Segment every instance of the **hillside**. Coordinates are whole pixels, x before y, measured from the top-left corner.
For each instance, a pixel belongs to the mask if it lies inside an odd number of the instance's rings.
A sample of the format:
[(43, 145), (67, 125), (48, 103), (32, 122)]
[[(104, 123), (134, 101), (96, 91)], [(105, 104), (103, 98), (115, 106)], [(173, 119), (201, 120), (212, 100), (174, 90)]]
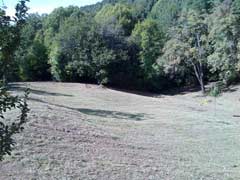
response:
[(67, 83), (18, 83), (13, 85), (14, 92), (20, 93), (23, 87), (27, 85), (31, 89), (30, 104), (31, 109), (29, 121), (24, 131), (16, 136), (17, 144), (12, 156), (1, 162), (0, 170), (1, 172), (0, 179), (89, 179), (110, 180), (123, 179), (203, 179), (207, 180), (214, 179), (240, 179), (240, 140), (239, 136), (240, 118), (233, 115), (240, 115), (240, 91), (239, 86), (231, 87), (232, 92), (227, 92), (217, 99), (206, 97), (202, 97), (200, 92), (184, 93), (175, 96), (167, 95), (156, 96), (156, 97), (136, 95), (91, 85)]
[(17, 179), (50, 179), (125, 180), (193, 179), (220, 180), (240, 179), (240, 98), (240, 70), (240, 0), (104, 0), (94, 5), (82, 7), (70, 5), (77, 2), (68, 0), (63, 3), (69, 7), (59, 7), (59, 1), (51, 1), (51, 8), (55, 8), (50, 14), (29, 14), (29, 8), (36, 9), (40, 12), (42, 7), (50, 7), (50, 1), (37, 1), (22, 0), (14, 2), (16, 14), (12, 17), (8, 16), (4, 1), (0, 1), (0, 172), (0, 180)]

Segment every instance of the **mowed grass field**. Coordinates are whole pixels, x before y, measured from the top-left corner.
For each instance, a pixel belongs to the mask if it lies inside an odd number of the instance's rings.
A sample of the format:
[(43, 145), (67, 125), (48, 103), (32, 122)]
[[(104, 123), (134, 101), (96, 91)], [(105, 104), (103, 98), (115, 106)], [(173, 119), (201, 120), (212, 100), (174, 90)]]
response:
[[(237, 85), (217, 99), (210, 97), (203, 97), (200, 92), (182, 93), (175, 95), (144, 96), (103, 88), (93, 85), (45, 82), (47, 83), (20, 83), (12, 84), (14, 93), (21, 94), (25, 86), (32, 89), (29, 102), (31, 110), (29, 120), (23, 132), (15, 137), (17, 143), (12, 155), (0, 163), (0, 179), (4, 180), (13, 179), (20, 180), (33, 179), (94, 180), (186, 180), (205, 179), (210, 180), (240, 180), (240, 90)], [(7, 116), (14, 117), (14, 111)]]

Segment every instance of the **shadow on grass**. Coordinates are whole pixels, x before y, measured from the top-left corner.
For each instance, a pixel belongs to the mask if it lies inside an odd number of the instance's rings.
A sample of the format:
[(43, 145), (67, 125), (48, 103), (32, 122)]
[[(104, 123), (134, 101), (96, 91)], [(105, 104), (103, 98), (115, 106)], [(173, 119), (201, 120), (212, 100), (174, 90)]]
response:
[[(74, 96), (66, 94), (58, 93), (54, 93), (41, 90), (37, 90), (29, 88), (30, 92), (30, 94), (40, 95), (45, 96), (61, 96), (68, 97), (72, 97)], [(14, 84), (12, 84), (9, 86), (10, 90), (17, 91), (25, 91), (26, 89), (26, 87), (24, 87)]]
[(37, 102), (43, 103), (54, 106), (67, 109), (70, 110), (79, 112), (86, 115), (96, 116), (106, 118), (124, 119), (125, 120), (142, 121), (145, 119), (146, 114), (142, 113), (138, 113), (134, 114), (132, 113), (128, 113), (116, 111), (103, 110), (97, 109), (78, 108), (69, 107), (67, 106), (50, 103), (39, 99), (34, 98), (30, 98), (28, 99)]
[(147, 97), (158, 98), (166, 96), (167, 96), (184, 95), (190, 93), (197, 92), (201, 91), (201, 88), (197, 86), (194, 86), (190, 87), (184, 87), (174, 88), (170, 88), (167, 90), (163, 90), (157, 93), (149, 92), (145, 91), (141, 91), (129, 90), (115, 88), (109, 87), (107, 88), (109, 89), (120, 92), (123, 92), (133, 94)]
[(127, 93), (132, 94), (133, 94), (146, 97), (158, 97), (160, 94), (150, 92), (137, 90), (129, 90), (121, 88), (109, 87), (106, 88), (114, 91)]
[(171, 96), (180, 95), (184, 95), (190, 93), (198, 92), (201, 91), (201, 88), (197, 86), (193, 86), (191, 87), (185, 87), (173, 88), (166, 91), (163, 91), (162, 94), (164, 95)]
[(229, 93), (235, 92), (239, 90), (239, 88), (235, 87), (229, 87), (224, 89), (223, 88), (223, 92), (231, 92)]
[(110, 118), (122, 119), (131, 120), (140, 121), (144, 120), (144, 117), (145, 115), (141, 113), (136, 114), (120, 112), (118, 111), (111, 111), (105, 110), (93, 109), (77, 108), (69, 108), (69, 109), (78, 111), (84, 114), (88, 115), (92, 115), (101, 117)]

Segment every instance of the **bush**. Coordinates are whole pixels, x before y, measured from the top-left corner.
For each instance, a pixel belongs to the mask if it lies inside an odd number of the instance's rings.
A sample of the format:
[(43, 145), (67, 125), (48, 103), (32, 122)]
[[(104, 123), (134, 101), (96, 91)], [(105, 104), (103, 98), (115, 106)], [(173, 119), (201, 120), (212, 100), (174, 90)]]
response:
[[(3, 86), (0, 86), (0, 161), (2, 161), (4, 156), (7, 155), (11, 155), (11, 152), (13, 147), (15, 143), (13, 139), (13, 135), (22, 131), (23, 129), (23, 124), (25, 124), (27, 120), (27, 114), (29, 111), (27, 100), (29, 93), (28, 89), (27, 91), (26, 91), (23, 99), (22, 99), (17, 96), (11, 96)], [(14, 109), (19, 109), (21, 112), (19, 116), (18, 115), (17, 120), (11, 122), (10, 124), (3, 120), (5, 120), (4, 114), (8, 111), (10, 111)]]
[(209, 95), (213, 97), (217, 97), (220, 96), (225, 86), (224, 85), (222, 82), (218, 82), (216, 83), (212, 86), (210, 90)]

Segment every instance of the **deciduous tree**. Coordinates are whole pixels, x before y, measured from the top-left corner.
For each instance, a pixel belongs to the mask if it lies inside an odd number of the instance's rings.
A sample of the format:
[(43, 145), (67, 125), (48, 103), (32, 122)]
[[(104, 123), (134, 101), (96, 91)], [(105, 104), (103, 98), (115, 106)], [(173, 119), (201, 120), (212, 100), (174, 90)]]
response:
[(170, 36), (170, 40), (166, 44), (163, 51), (164, 53), (163, 57), (161, 58), (165, 68), (166, 72), (171, 73), (177, 73), (175, 72), (181, 70), (185, 71), (185, 68), (191, 68), (195, 75), (200, 85), (201, 89), (203, 93), (205, 92), (204, 79), (204, 66), (206, 66), (207, 61), (208, 45), (208, 41), (207, 37), (208, 33), (208, 27), (206, 23), (204, 15), (200, 15), (194, 11), (190, 11), (185, 14), (183, 14), (179, 21), (177, 26), (172, 30)]

